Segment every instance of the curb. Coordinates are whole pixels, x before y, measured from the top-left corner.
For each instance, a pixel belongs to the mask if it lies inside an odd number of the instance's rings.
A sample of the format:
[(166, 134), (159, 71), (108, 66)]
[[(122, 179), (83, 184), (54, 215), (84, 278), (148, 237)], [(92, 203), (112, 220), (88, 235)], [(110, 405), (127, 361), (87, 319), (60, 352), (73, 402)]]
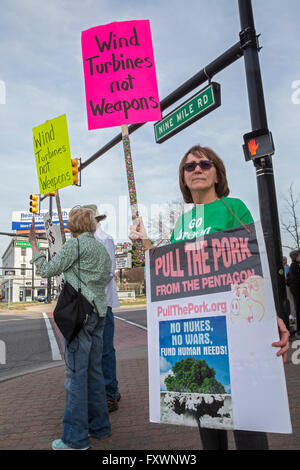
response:
[(65, 365), (65, 361), (57, 361), (56, 363), (52, 364), (53, 363), (46, 364), (42, 366), (34, 367), (30, 368), (19, 373), (14, 373), (10, 374), (6, 377), (0, 378), (0, 383), (6, 382), (11, 380), (25, 376), (29, 374), (46, 370), (57, 367), (61, 367)]

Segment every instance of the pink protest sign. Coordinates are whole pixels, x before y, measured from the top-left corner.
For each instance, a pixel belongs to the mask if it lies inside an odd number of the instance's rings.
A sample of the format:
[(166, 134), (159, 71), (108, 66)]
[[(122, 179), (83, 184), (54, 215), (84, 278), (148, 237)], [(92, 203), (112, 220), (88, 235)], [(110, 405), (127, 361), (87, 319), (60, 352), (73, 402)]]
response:
[(135, 21), (115, 22), (109, 24), (92, 28), (82, 32), (82, 51), (84, 71), (88, 125), (89, 129), (103, 128), (127, 124), (161, 120), (161, 113), (157, 85), (153, 50), (149, 20), (139, 20)]

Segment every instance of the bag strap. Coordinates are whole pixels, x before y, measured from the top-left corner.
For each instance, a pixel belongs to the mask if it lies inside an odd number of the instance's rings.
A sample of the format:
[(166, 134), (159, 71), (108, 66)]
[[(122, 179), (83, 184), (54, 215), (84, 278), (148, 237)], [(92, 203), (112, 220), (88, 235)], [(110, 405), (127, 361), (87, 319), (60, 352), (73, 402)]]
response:
[(244, 225), (243, 223), (236, 215), (231, 209), (224, 201), (222, 198), (220, 199), (221, 201), (233, 215), (240, 223), (244, 228), (247, 232), (251, 234), (251, 230)]
[[(86, 287), (87, 287), (85, 283), (82, 280), (81, 282), (80, 273), (80, 246), (78, 238), (77, 237), (78, 247), (78, 276), (75, 271), (75, 274), (79, 281), (79, 283), (78, 292), (81, 293), (81, 283)], [(98, 311), (97, 310), (96, 306), (93, 300), (92, 302), (92, 306), (94, 307), (94, 311)]]
[(88, 286), (81, 280), (80, 275), (80, 254), (79, 241), (77, 237), (78, 247), (78, 274), (77, 274), (74, 269), (74, 274), (75, 274), (79, 281), (79, 292), (81, 292), (81, 284), (82, 284), (86, 287)]

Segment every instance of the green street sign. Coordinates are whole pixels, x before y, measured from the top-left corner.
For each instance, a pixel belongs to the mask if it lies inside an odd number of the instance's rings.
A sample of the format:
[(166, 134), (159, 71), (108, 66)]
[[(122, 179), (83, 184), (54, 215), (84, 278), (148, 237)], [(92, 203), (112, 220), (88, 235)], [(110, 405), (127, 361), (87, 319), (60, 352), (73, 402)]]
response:
[(170, 113), (161, 120), (154, 124), (154, 128), (156, 143), (161, 143), (171, 137), (213, 110), (220, 106), (221, 102), (220, 88), (220, 84), (212, 81), (208, 86), (200, 91)]
[[(17, 247), (31, 247), (30, 243), (26, 241), (17, 240), (14, 242), (14, 246)], [(39, 247), (39, 242), (38, 245)]]

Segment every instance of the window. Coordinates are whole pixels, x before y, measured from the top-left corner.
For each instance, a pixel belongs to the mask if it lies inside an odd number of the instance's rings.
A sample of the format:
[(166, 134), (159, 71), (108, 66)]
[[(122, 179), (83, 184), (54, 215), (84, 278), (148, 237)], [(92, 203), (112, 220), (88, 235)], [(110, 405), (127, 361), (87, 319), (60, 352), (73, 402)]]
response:
[(26, 256), (26, 247), (21, 247), (21, 256)]
[(21, 275), (26, 275), (26, 270), (25, 267), (26, 269), (26, 264), (21, 264)]

